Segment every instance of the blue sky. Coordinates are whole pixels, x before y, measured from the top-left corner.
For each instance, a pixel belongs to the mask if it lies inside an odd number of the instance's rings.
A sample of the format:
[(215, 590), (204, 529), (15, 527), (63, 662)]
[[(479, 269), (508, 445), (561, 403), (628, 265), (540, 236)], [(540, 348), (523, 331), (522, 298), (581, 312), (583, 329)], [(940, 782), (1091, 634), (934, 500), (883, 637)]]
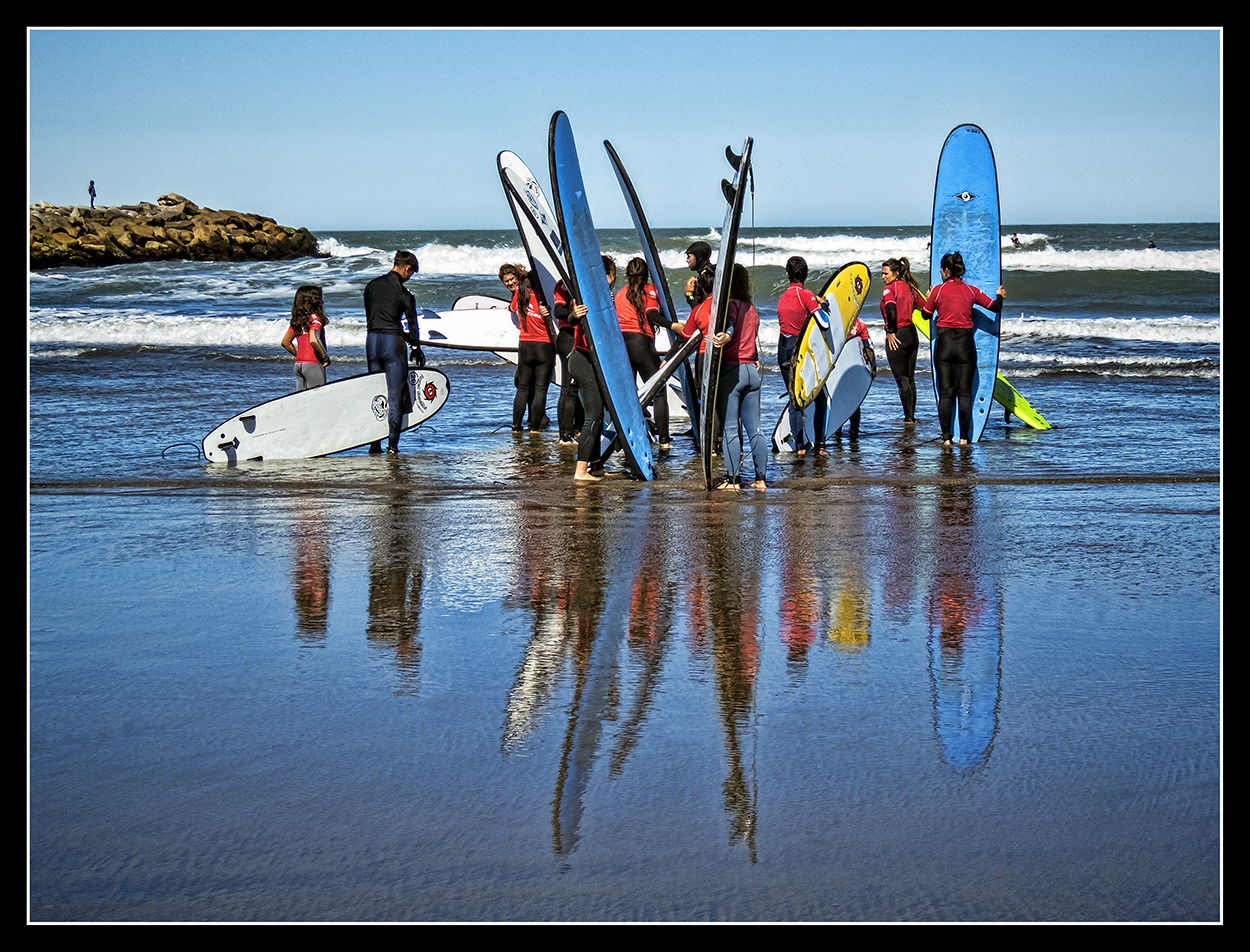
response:
[(934, 170), (945, 136), (956, 125), (972, 121), (986, 130), (996, 154), (1003, 225), (1093, 222), (1219, 221), (1222, 207), (1222, 32), (1213, 28), (1165, 30), (669, 29), (251, 30), (29, 29), (29, 199), (60, 204), (85, 203), (88, 180), (96, 180), (99, 204), (132, 204), (175, 191), (204, 206), (255, 212), (311, 230), (509, 228), (513, 225), (495, 168), (499, 150), (515, 151), (546, 185), (548, 125), (556, 109), (570, 117), (597, 226), (628, 227), (630, 222), (601, 142), (608, 138), (622, 157), (653, 227), (717, 227), (723, 217), (724, 148), (754, 138), (755, 225), (920, 225), (931, 216)]

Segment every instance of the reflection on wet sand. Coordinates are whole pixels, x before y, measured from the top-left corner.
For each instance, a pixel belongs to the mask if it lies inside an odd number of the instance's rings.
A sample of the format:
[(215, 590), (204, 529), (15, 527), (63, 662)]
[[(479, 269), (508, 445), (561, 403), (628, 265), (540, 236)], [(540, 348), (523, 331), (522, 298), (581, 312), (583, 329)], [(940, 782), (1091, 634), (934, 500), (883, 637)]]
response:
[(630, 619), (630, 603), (645, 537), (645, 514), (627, 511), (621, 519), (604, 520), (600, 498), (586, 495), (586, 505), (576, 507), (566, 524), (572, 549), (580, 556), (569, 605), (577, 632), (575, 680), (552, 807), (553, 851), (559, 856), (576, 850), (586, 792), (606, 720), (614, 717), (619, 696), (618, 669), (620, 648), (626, 637)]
[(953, 453), (944, 473), (953, 479), (936, 487), (935, 561), (929, 596), (929, 667), (934, 710), (934, 726), (943, 760), (961, 774), (975, 772), (988, 761), (997, 732), (1000, 709), (1003, 614), (1002, 596), (992, 546), (993, 535), (981, 522), (990, 512), (977, 506), (977, 487), (959, 477), (970, 476), (973, 462)]
[(744, 842), (752, 864), (757, 857), (755, 840), (758, 792), (754, 768), (754, 750), (748, 754), (743, 748), (754, 743), (755, 683), (759, 668), (760, 584), (764, 510), (757, 506), (745, 507), (731, 504), (714, 506), (708, 511), (705, 544), (704, 586), (707, 593), (706, 611), (700, 615), (710, 623), (715, 684), (725, 743), (728, 774), (723, 784), (724, 806), (730, 821), (729, 843)]
[(418, 510), (412, 505), (411, 494), (405, 490), (395, 490), (371, 513), (368, 609), (366, 635), (369, 642), (392, 652), (400, 680), (397, 694), (417, 693), (421, 648), (419, 622), (425, 570), (421, 532), (411, 524)]
[(330, 558), (329, 537), (324, 516), (318, 509), (318, 501), (310, 499), (308, 504), (298, 500), (294, 513), (294, 527), (295, 533), (292, 572), (292, 584), (297, 635), (302, 640), (312, 644), (324, 642), (327, 632), (330, 592)]

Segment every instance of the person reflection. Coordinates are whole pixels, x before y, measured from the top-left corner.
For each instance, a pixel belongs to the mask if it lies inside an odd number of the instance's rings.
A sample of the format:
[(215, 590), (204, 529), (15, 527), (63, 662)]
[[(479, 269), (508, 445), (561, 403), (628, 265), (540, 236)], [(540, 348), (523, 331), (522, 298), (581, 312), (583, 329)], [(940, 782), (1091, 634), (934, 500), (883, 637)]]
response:
[(292, 572), (292, 583), (297, 634), (300, 639), (310, 644), (324, 642), (327, 634), (330, 593), (330, 553), (325, 521), (315, 503), (309, 506), (303, 498), (296, 500), (294, 554)]
[(1001, 675), (1002, 606), (996, 580), (994, 554), (979, 532), (976, 487), (968, 481), (953, 481), (937, 487), (936, 562), (929, 597), (929, 655), (931, 688), (934, 707), (934, 726), (943, 760), (960, 773), (972, 773), (987, 763), (998, 727)]
[(723, 788), (725, 810), (730, 820), (730, 844), (744, 842), (751, 862), (756, 862), (757, 788), (747, 775), (748, 756), (744, 752), (753, 718), (755, 681), (759, 666), (760, 540), (763, 536), (763, 509), (731, 505), (714, 507), (708, 511), (707, 564), (708, 619), (711, 623), (712, 653), (717, 699), (725, 738), (728, 772)]
[(389, 502), (375, 512), (371, 532), (371, 551), (366, 632), (369, 642), (392, 653), (400, 679), (399, 693), (415, 693), (421, 650), (419, 635), (419, 619), (424, 577), (423, 552), (419, 541), (420, 533), (411, 523), (416, 511), (408, 504), (405, 492), (396, 492)]

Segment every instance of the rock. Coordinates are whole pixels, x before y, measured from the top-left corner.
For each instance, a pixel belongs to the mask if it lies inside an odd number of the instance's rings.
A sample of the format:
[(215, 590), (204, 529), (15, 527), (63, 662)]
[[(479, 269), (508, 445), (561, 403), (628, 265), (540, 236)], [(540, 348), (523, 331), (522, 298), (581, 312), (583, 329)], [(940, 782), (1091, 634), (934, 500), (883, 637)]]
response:
[(54, 206), (44, 202), (30, 204), (30, 270), (69, 266), (89, 267), (160, 260), (197, 260), (218, 261), (285, 260), (303, 257), (329, 257), (317, 251), (317, 238), (307, 229), (278, 225), (274, 219), (254, 214), (203, 208), (177, 193), (169, 193), (150, 203), (127, 206)]

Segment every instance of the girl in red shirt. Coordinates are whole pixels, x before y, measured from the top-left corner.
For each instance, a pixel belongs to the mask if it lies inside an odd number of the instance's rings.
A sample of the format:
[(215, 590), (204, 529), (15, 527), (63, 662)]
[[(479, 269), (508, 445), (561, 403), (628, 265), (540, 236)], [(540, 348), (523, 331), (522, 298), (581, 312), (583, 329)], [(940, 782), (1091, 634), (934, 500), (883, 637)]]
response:
[(739, 490), (744, 429), (751, 449), (754, 467), (754, 489), (766, 489), (767, 442), (760, 430), (761, 384), (758, 355), (759, 316), (751, 301), (749, 274), (744, 266), (735, 263), (733, 267), (729, 306), (725, 332), (713, 336), (712, 345), (723, 348), (717, 397), (718, 411), (724, 422), (724, 447), (728, 475), (716, 489)]
[(912, 321), (913, 310), (924, 302), (925, 296), (911, 272), (909, 258), (889, 258), (882, 263), (881, 270), (885, 285), (880, 304), (886, 331), (886, 349), (887, 357), (898, 391), (903, 410), (905, 425), (914, 425), (917, 394), (915, 383), (915, 370), (919, 346), (918, 332)]
[(302, 286), (297, 290), (292, 307), (291, 321), (281, 341), (281, 346), (295, 357), (296, 390), (300, 391), (325, 385), (326, 380), (326, 368), (331, 363), (324, 342), (324, 326), (329, 323), (324, 311), (323, 293), (321, 286)]
[(968, 435), (972, 429), (972, 386), (976, 371), (977, 357), (973, 333), (972, 308), (976, 305), (997, 313), (1001, 311), (1005, 290), (1000, 284), (993, 302), (983, 291), (962, 281), (965, 268), (961, 253), (957, 251), (942, 255), (940, 270), (943, 283), (930, 291), (921, 311), (928, 317), (938, 314), (934, 328), (934, 372), (937, 376), (939, 396), (938, 407), (943, 446), (951, 446), (953, 435), (954, 412), (957, 403), (961, 436), (960, 445), (969, 445)]
[(549, 310), (541, 300), (524, 267), (517, 264), (504, 264), (499, 271), (500, 280), (512, 293), (510, 308), (517, 316), (519, 332), (517, 369), (514, 379), (516, 390), (513, 404), (512, 431), (520, 434), (526, 409), (529, 408), (529, 429), (531, 433), (540, 431), (548, 422), (545, 410), (545, 403), (554, 370), (555, 350), (548, 327)]
[[(626, 285), (616, 294), (614, 301), (619, 322), (632, 369), (644, 382), (660, 369), (661, 361), (655, 346), (655, 329), (662, 326), (675, 331), (681, 327), (660, 313), (658, 292), (650, 280), (649, 270), (644, 258), (634, 257), (626, 265)], [(663, 388), (652, 400), (651, 406), (654, 422), (659, 434), (660, 451), (671, 450), (667, 388)]]

